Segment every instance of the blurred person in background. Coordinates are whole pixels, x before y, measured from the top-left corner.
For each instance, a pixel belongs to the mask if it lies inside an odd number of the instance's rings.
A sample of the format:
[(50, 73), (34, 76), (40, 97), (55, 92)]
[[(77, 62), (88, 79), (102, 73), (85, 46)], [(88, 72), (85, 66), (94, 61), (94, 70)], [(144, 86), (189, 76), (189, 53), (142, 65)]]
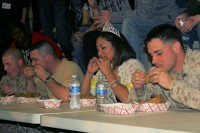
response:
[[(188, 5), (187, 7), (181, 14), (176, 17), (175, 22), (176, 27), (183, 33), (189, 33), (190, 40), (189, 43), (190, 41), (189, 47), (192, 48), (193, 48), (193, 41), (196, 40), (200, 42), (200, 1), (198, 0), (190, 0), (188, 1)], [(183, 23), (183, 25), (180, 24), (180, 19)]]

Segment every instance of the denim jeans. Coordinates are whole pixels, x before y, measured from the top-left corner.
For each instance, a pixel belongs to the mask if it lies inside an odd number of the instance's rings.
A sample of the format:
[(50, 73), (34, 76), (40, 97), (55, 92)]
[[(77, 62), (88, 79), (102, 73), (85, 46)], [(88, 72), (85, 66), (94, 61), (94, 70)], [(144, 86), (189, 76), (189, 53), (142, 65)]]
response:
[[(77, 41), (73, 44), (74, 48), (74, 49), (73, 53), (74, 61), (79, 65), (81, 69), (84, 74), (86, 73), (86, 70), (87, 66), (86, 68), (84, 61), (85, 63), (84, 59), (83, 48), (83, 42), (81, 41)], [(86, 25), (85, 26), (81, 26), (79, 29), (79, 31), (83, 32), (83, 33), (90, 27)]]
[(71, 53), (73, 49), (73, 47), (71, 43), (71, 36), (72, 32), (70, 24), (70, 19), (68, 5), (67, 1), (66, 1), (62, 3), (60, 1), (56, 0), (39, 0), (38, 2), (40, 21), (41, 21), (42, 29), (43, 29), (45, 34), (54, 39), (54, 34), (52, 31), (55, 25), (56, 29), (56, 39), (59, 44), (60, 44), (61, 48), (64, 53)]
[(192, 38), (193, 40), (198, 41), (199, 41), (199, 45), (200, 43), (200, 23), (198, 23), (193, 29), (191, 32), (193, 33), (192, 36), (193, 34)]
[(148, 32), (154, 27), (163, 23), (165, 22), (157, 20), (149, 19), (145, 19), (134, 16), (135, 17), (126, 18), (123, 23), (122, 28), (122, 33), (126, 38), (136, 53), (136, 58), (141, 61), (141, 47)]

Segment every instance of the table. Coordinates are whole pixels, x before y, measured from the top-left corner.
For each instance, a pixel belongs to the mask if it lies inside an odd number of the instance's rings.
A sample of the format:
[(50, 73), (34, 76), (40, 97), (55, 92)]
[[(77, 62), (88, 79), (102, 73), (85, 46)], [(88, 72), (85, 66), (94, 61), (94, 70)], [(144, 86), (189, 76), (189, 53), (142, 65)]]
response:
[(41, 126), (51, 127), (56, 128), (63, 129), (67, 129), (77, 131), (89, 132), (104, 133), (124, 133), (122, 132), (131, 133), (184, 133), (188, 132), (193, 133), (200, 133), (200, 112), (195, 111), (181, 110), (183, 111), (177, 110), (173, 111), (160, 112), (148, 113), (137, 113), (132, 115), (124, 116), (110, 115), (94, 111), (88, 112), (79, 112), (67, 114), (66, 113), (62, 114), (55, 114), (45, 115), (41, 116)]
[(6, 105), (0, 104), (0, 119), (3, 120), (13, 121), (20, 122), (28, 123), (33, 124), (40, 124), (40, 116), (45, 114), (49, 114), (70, 113), (81, 112), (95, 110), (94, 107), (87, 108), (83, 107), (80, 109), (70, 109), (70, 107), (69, 103), (62, 103), (60, 107), (61, 108), (53, 109), (48, 109), (37, 107), (39, 106), (35, 103), (27, 104), (23, 104), (11, 103), (13, 104), (8, 104)]

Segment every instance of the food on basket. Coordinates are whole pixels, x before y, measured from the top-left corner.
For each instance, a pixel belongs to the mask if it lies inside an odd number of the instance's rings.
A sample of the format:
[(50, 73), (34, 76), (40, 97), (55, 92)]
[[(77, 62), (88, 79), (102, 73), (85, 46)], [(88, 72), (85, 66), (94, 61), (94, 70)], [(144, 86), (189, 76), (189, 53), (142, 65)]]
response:
[(165, 101), (162, 95), (160, 94), (154, 94), (150, 97), (152, 98), (146, 101), (140, 100), (139, 103), (155, 103), (156, 104), (161, 103), (165, 103)]
[(151, 79), (149, 75), (147, 75), (149, 74), (145, 75), (145, 81), (146, 83), (150, 83), (151, 81)]

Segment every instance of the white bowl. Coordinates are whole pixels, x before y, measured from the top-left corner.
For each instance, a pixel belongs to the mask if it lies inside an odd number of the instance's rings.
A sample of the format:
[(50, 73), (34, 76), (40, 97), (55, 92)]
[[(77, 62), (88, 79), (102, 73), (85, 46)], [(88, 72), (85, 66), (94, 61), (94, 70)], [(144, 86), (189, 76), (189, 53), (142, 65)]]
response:
[(152, 103), (146, 103), (140, 104), (137, 111), (142, 112), (153, 112), (164, 111), (168, 110), (169, 107), (171, 103), (170, 101), (166, 101), (168, 102), (158, 104)]
[(80, 105), (83, 107), (90, 107), (95, 106), (96, 100), (96, 98), (94, 99), (82, 98), (84, 99), (80, 99)]
[(43, 100), (37, 99), (36, 101), (39, 106), (39, 107), (46, 108), (59, 108), (60, 106), (60, 104), (62, 100), (58, 99), (47, 99)]
[(101, 106), (104, 112), (108, 114), (119, 115), (127, 115), (134, 114), (136, 111), (138, 107), (138, 104), (129, 104), (119, 103), (115, 103), (113, 104), (101, 104)]
[(38, 99), (38, 96), (37, 98), (33, 98), (21, 97), (16, 97), (16, 102), (21, 104), (32, 103), (36, 103), (36, 99)]

